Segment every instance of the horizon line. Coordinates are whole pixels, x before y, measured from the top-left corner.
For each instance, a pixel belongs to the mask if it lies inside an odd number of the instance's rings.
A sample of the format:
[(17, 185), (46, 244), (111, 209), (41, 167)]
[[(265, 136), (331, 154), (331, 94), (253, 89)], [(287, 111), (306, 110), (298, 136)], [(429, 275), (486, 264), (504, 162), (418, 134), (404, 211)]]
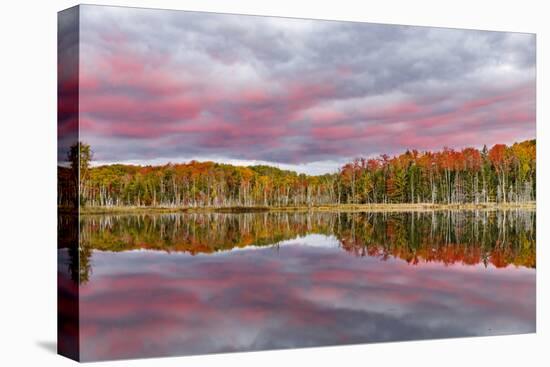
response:
[[(266, 166), (279, 169), (285, 171), (290, 171), (299, 174), (304, 174), (312, 176), (321, 176), (327, 174), (336, 174), (346, 164), (352, 162), (357, 159), (376, 159), (387, 153), (374, 153), (366, 156), (349, 157), (331, 160), (326, 160), (295, 164), (291, 163), (271, 162), (262, 160), (229, 158), (219, 157), (192, 157), (170, 158), (160, 157), (149, 160), (133, 159), (118, 161), (99, 160), (90, 162), (90, 167), (95, 168), (118, 165), (141, 167), (160, 167), (170, 165), (186, 165), (194, 162), (201, 163), (210, 163), (243, 167), (249, 167)], [(491, 146), (484, 144), (480, 147), (472, 146), (466, 146), (457, 148), (445, 147), (436, 150), (407, 148), (400, 153), (388, 154), (390, 158), (394, 158), (412, 151), (416, 151), (421, 154), (425, 154), (429, 152), (436, 153), (449, 149), (456, 151), (461, 151), (465, 149), (472, 148), (480, 151), (485, 147), (489, 148), (502, 143), (498, 143)], [(529, 139), (525, 139), (516, 141), (510, 144), (502, 144), (510, 147), (517, 143), (522, 143), (528, 141), (536, 141), (536, 137)]]

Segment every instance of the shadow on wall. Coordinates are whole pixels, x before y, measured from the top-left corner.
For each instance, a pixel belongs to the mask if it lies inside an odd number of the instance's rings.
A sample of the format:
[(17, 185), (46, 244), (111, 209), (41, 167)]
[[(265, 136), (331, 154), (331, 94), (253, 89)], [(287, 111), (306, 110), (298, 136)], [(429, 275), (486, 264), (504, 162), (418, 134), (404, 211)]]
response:
[(36, 344), (40, 347), (47, 351), (52, 353), (57, 354), (57, 342), (55, 341), (37, 341)]

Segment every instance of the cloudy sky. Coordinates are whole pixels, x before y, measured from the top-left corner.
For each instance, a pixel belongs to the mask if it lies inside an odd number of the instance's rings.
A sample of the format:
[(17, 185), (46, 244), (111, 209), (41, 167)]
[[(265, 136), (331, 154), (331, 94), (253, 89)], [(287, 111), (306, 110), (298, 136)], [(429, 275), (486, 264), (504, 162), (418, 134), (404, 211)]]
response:
[(112, 7), (80, 6), (80, 139), (92, 145), (97, 164), (118, 162), (150, 164), (196, 160), (212, 160), (237, 164), (265, 163), (312, 174), (335, 171), (341, 164), (355, 157), (400, 153), (408, 149), (437, 150), (447, 146), (456, 148), (514, 142), (535, 137), (535, 35), (529, 34), (494, 32), (251, 16)]

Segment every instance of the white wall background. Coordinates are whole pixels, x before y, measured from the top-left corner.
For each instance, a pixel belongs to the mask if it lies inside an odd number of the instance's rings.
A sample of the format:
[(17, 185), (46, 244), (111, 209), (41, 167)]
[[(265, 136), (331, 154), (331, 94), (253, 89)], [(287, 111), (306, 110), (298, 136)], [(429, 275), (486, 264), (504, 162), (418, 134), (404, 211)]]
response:
[[(18, 1), (4, 2), (0, 14), (0, 116), (0, 365), (7, 366), (65, 366), (73, 363), (54, 354), (56, 331), (56, 12), (78, 3), (73, 1), (50, 0), (41, 2)], [(529, 32), (537, 33), (538, 80), (537, 84), (538, 196), (538, 236), (537, 241), (538, 331), (536, 335), (474, 338), (263, 352), (111, 362), (93, 364), (99, 366), (194, 366), (295, 366), (374, 365), (471, 366), (475, 365), (524, 366), (548, 365), (550, 359), (548, 351), (550, 329), (548, 313), (550, 309), (548, 292), (550, 255), (549, 246), (549, 188), (550, 146), (547, 106), (549, 102), (550, 28), (544, 1), (460, 0), (453, 1), (427, 0), (339, 1), (258, 0), (102, 1), (96, 4), (120, 5), (343, 20)]]

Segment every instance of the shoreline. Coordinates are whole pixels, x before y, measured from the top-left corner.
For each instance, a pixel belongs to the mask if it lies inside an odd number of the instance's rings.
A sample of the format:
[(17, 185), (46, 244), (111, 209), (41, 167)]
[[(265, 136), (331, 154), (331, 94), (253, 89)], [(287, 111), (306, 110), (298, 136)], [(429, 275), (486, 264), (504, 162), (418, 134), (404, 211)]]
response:
[[(498, 203), (490, 202), (488, 203), (437, 204), (427, 203), (379, 204), (337, 204), (317, 205), (307, 206), (303, 205), (297, 206), (253, 206), (223, 207), (142, 207), (129, 206), (121, 207), (85, 207), (80, 209), (80, 215), (103, 214), (162, 213), (250, 213), (273, 212), (407, 212), (446, 211), (501, 210), (536, 210), (536, 202), (506, 203)], [(68, 209), (58, 208), (59, 213), (75, 213), (74, 210)]]

